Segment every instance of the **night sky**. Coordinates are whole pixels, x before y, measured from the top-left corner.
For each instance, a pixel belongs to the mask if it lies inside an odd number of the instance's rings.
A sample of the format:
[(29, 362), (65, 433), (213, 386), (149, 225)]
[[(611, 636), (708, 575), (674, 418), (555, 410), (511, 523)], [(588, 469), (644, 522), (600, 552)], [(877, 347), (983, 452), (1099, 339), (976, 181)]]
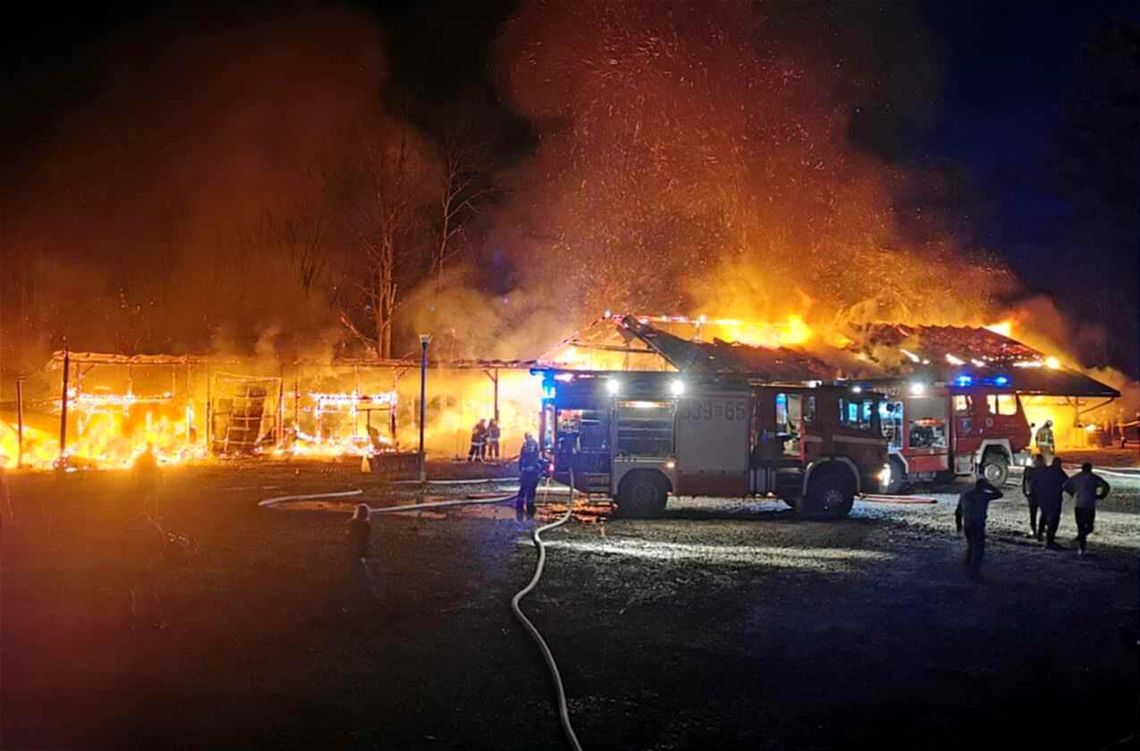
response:
[[(964, 244), (993, 251), (1018, 273), (1026, 299), (1040, 292), (1052, 296), (1077, 329), (1088, 325), (1098, 330), (1076, 348), (1087, 365), (1110, 364), (1140, 376), (1137, 354), (1137, 182), (1139, 12), (1132, 3), (994, 4), (957, 2), (910, 7), (896, 4), (862, 5), (880, 44), (904, 37), (924, 53), (919, 68), (934, 81), (917, 96), (903, 85), (914, 72), (898, 68), (898, 58), (883, 57), (890, 65), (869, 66), (885, 83), (877, 89), (883, 96), (852, 120), (852, 143), (892, 165), (932, 170), (945, 179), (936, 195), (916, 198), (942, 213)], [(21, 178), (35, 168), (42, 146), (68, 127), (107, 83), (106, 64), (136, 39), (207, 35), (259, 14), (256, 6), (237, 11), (212, 6), (160, 5), (63, 6), (43, 3), (4, 11), (3, 106), (0, 110), (0, 162), (8, 191), (20, 190)], [(508, 170), (527, 159), (536, 146), (536, 129), (501, 98), (495, 47), (515, 3), (390, 2), (355, 5), (377, 20), (386, 50), (389, 101), (405, 105), (411, 120), (430, 137), (443, 132), (459, 112), (485, 134), (500, 168)], [(1109, 155), (1085, 160), (1079, 144), (1092, 142)], [(1076, 121), (1085, 141), (1058, 136)], [(1088, 207), (1101, 207), (1115, 217), (1107, 221)], [(1088, 61), (1090, 45), (1101, 52)]]

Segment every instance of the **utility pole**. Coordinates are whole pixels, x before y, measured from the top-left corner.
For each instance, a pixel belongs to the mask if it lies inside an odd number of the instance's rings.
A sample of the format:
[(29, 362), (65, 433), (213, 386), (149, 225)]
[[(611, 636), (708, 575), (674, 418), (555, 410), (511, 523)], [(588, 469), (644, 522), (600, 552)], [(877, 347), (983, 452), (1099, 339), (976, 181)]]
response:
[(70, 364), (69, 351), (66, 347), (64, 351), (61, 402), (61, 414), (60, 423), (58, 468), (61, 472), (66, 469), (67, 428), (69, 376)]
[(24, 443), (23, 439), (24, 425), (24, 415), (23, 388), (24, 378), (20, 377), (16, 381), (17, 413), (18, 446), (17, 465), (17, 469), (23, 468), (23, 457)]
[(425, 334), (419, 336), (421, 348), (421, 358), (419, 420), (418, 473), (418, 478), (421, 485), (426, 484), (426, 468), (424, 438), (425, 434), (426, 404), (426, 376), (428, 347), (432, 336)]

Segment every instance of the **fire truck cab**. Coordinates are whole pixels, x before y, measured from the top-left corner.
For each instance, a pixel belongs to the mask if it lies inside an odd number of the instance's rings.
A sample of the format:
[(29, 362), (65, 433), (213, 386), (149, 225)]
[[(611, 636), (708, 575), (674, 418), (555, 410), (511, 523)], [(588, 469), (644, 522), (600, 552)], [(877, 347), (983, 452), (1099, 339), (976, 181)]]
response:
[(656, 517), (664, 511), (669, 496), (741, 497), (771, 494), (784, 500), (806, 518), (838, 518), (849, 514), (856, 494), (880, 491), (889, 479), (887, 444), (879, 425), (883, 396), (856, 387), (767, 384), (736, 377), (698, 378), (675, 373), (534, 370), (543, 377), (543, 406), (540, 423), (541, 444), (553, 454), (555, 478), (586, 492), (613, 497), (624, 514), (639, 517)]
[(879, 382), (868, 384), (886, 395), (881, 414), (883, 431), (889, 442), (891, 470), (891, 492), (900, 492), (907, 483), (942, 480), (979, 474), (997, 486), (1006, 483), (1011, 465), (1025, 463), (1030, 442), (1030, 428), (1018, 394), (1007, 388), (1009, 380), (998, 377), (976, 383), (966, 376), (949, 383), (926, 384), (918, 381)]

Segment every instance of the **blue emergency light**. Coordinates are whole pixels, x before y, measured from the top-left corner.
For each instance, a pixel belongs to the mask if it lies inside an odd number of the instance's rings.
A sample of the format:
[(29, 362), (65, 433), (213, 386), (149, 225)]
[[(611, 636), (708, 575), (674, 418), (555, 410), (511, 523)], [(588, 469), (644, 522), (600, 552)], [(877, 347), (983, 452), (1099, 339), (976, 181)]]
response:
[(959, 387), (970, 387), (973, 383), (973, 377), (967, 374), (962, 374), (957, 376), (954, 380), (955, 385)]
[(1009, 384), (1010, 380), (1007, 376), (1003, 375), (999, 375), (994, 378), (994, 384), (998, 386), (1005, 386)]

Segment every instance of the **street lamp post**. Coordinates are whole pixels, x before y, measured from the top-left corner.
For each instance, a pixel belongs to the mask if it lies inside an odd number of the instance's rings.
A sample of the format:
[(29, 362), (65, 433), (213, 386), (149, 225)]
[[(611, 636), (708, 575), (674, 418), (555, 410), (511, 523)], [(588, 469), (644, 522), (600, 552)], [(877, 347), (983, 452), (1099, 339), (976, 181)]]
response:
[(419, 336), (421, 348), (421, 364), (419, 420), (418, 469), (418, 478), (421, 485), (426, 484), (426, 469), (424, 441), (426, 412), (426, 375), (428, 347), (432, 337), (426, 333)]

